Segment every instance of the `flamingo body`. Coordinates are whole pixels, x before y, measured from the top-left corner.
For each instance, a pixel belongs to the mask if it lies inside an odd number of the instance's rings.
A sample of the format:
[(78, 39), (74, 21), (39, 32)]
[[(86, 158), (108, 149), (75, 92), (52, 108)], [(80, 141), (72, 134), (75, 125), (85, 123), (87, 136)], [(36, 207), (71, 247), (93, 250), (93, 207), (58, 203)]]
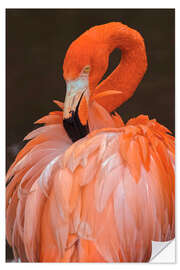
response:
[[(118, 114), (110, 115), (111, 111), (130, 97), (144, 74), (147, 65), (143, 40), (139, 33), (119, 23), (112, 23), (95, 27), (86, 32), (70, 46), (64, 61), (64, 76), (67, 81), (75, 82), (79, 75), (84, 66), (90, 63), (91, 68), (89, 76), (88, 98), (84, 93), (80, 100), (78, 92), (78, 120), (83, 126), (88, 125), (89, 133), (72, 143), (71, 133), (63, 125), (65, 116), (69, 115), (69, 108), (75, 104), (70, 102), (71, 94), (68, 94), (64, 104), (58, 101), (54, 101), (61, 109), (51, 113), (36, 122), (45, 125), (29, 133), (25, 139), (29, 141), (19, 153), (7, 174), (7, 179), (12, 179), (7, 187), (6, 202), (7, 213), (6, 232), (8, 243), (12, 245), (15, 256), (23, 261), (37, 262), (144, 262), (149, 261), (151, 255), (152, 241), (167, 241), (174, 238), (174, 137), (170, 135), (170, 131), (155, 120), (149, 120), (148, 116), (141, 115), (129, 120), (125, 125)], [(123, 41), (119, 46), (123, 52), (122, 62), (109, 78), (97, 86), (97, 83), (107, 68), (107, 54), (119, 44), (119, 40), (116, 35), (117, 31)], [(97, 54), (103, 54), (98, 48), (104, 48), (105, 59), (99, 64), (96, 59), (92, 59), (91, 51), (95, 48)], [(138, 72), (136, 77), (131, 79), (133, 70)], [(95, 39), (98, 39), (97, 47), (93, 44)], [(83, 49), (88, 43), (87, 51), (85, 54)], [(118, 77), (125, 69), (124, 77)], [(113, 41), (113, 45), (108, 43), (109, 38)], [(83, 72), (83, 79), (86, 83), (86, 77)], [(79, 53), (82, 61), (78, 62)], [(77, 51), (82, 46), (82, 52)]]

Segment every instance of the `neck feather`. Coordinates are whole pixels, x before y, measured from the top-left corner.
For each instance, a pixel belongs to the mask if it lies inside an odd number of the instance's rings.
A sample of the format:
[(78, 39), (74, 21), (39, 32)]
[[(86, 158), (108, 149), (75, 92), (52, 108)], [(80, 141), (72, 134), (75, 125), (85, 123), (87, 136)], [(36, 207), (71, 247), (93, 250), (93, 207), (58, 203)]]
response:
[(109, 54), (116, 48), (120, 49), (122, 54), (120, 63), (112, 73), (103, 81), (95, 88), (95, 94), (103, 91), (114, 90), (122, 92), (117, 99), (116, 95), (112, 96), (102, 97), (99, 103), (104, 107), (110, 112), (119, 106), (131, 97), (142, 79), (147, 67), (147, 63), (146, 52), (143, 38), (138, 32), (120, 23), (109, 23), (104, 26), (101, 37), (103, 43), (107, 44)]

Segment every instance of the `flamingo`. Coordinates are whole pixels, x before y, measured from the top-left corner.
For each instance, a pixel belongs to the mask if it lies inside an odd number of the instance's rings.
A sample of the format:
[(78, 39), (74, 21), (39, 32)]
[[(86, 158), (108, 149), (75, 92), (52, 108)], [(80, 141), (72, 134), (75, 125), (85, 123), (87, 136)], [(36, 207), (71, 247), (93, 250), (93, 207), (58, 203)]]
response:
[[(66, 82), (66, 95), (64, 103), (55, 100), (59, 110), (51, 112), (34, 123), (45, 124), (31, 132), (24, 139), (29, 141), (19, 153), (7, 173), (6, 214), (6, 234), (8, 243), (12, 246), (15, 258), (23, 262), (148, 262), (151, 256), (152, 246), (152, 241), (169, 241), (175, 237), (174, 208), (175, 193), (174, 188), (174, 165), (175, 161), (174, 138), (169, 130), (154, 119), (150, 120), (145, 114), (131, 119), (125, 124), (117, 113), (112, 113), (115, 109), (131, 97), (139, 84), (147, 68), (147, 61), (144, 41), (140, 33), (119, 22), (112, 22), (106, 24), (93, 27), (82, 34), (69, 46), (63, 63), (63, 75)], [(121, 61), (115, 69), (104, 81), (100, 82), (108, 66), (109, 55), (115, 48), (119, 48), (122, 53)]]

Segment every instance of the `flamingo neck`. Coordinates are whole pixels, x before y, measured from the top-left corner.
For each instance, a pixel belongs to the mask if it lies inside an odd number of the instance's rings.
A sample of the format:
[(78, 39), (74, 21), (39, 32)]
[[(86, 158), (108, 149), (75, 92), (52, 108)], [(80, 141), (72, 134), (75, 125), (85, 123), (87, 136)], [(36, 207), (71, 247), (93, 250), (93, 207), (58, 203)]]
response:
[(95, 92), (96, 93), (102, 92), (110, 90), (115, 90), (120, 92), (120, 95), (116, 95), (106, 96), (102, 97), (98, 102), (105, 108), (110, 112), (112, 111), (126, 101), (132, 96), (138, 85), (142, 79), (147, 67), (147, 63), (146, 52), (143, 38), (138, 32), (120, 23), (109, 23), (104, 26), (103, 38), (102, 41), (108, 46), (107, 50), (109, 54), (116, 48), (119, 48), (121, 51), (121, 60), (119, 64), (113, 72), (103, 81), (96, 87)]

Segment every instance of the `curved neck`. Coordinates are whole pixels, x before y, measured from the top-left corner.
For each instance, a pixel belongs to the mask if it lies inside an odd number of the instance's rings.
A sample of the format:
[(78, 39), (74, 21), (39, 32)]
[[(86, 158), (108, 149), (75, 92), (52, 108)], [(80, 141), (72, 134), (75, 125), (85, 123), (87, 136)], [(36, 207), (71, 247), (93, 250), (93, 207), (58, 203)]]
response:
[(101, 98), (98, 102), (110, 112), (112, 111), (130, 98), (133, 94), (141, 80), (145, 72), (147, 67), (147, 63), (146, 52), (143, 38), (138, 32), (120, 23), (111, 23), (104, 25), (103, 33), (102, 42), (107, 45), (109, 54), (116, 48), (120, 49), (122, 54), (120, 63), (112, 73), (103, 81), (96, 87), (95, 92), (100, 92), (104, 91), (113, 90), (120, 91), (120, 95), (105, 96)]

